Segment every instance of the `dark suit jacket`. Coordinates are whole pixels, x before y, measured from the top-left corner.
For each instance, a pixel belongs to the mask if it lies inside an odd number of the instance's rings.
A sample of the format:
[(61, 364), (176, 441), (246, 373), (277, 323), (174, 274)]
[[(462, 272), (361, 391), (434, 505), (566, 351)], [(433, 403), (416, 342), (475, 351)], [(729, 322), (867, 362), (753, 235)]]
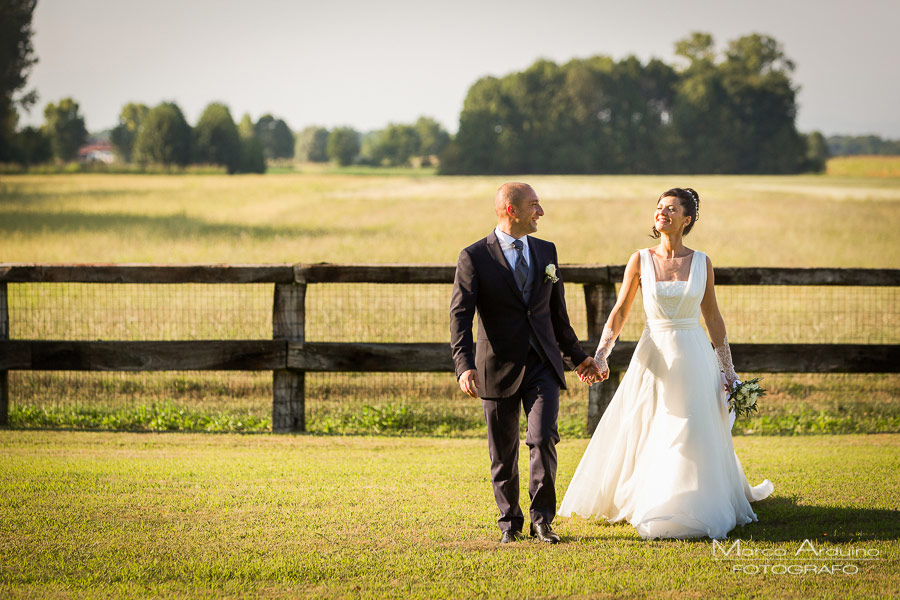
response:
[[(555, 244), (529, 236), (529, 247), (535, 276), (530, 301), (526, 303), (516, 284), (513, 272), (506, 260), (494, 230), (487, 237), (464, 249), (460, 254), (456, 271), (450, 310), (451, 330), (451, 347), (458, 379), (466, 370), (476, 368), (480, 376), (481, 396), (485, 398), (511, 397), (522, 383), (529, 346), (529, 333), (533, 331), (559, 379), (560, 386), (565, 389), (563, 356), (577, 366), (588, 356), (581, 347), (568, 319), (562, 278), (554, 284), (545, 277), (545, 269), (548, 264), (558, 265)], [(478, 315), (478, 336), (473, 353), (472, 323), (476, 310)]]

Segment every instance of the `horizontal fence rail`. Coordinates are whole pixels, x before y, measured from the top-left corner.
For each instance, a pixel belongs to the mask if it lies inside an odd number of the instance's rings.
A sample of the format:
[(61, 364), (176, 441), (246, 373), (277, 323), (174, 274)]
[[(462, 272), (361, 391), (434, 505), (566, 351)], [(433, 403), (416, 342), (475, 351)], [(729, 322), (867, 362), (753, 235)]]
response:
[[(291, 342), (276, 340), (112, 341), (64, 341), (8, 340), (0, 343), (0, 370), (95, 371), (158, 371), (213, 370), (265, 371), (281, 369), (321, 372), (451, 372), (455, 368), (446, 343), (387, 343)], [(737, 371), (776, 373), (808, 372), (813, 373), (883, 373), (900, 372), (900, 346), (867, 344), (733, 344), (732, 349)], [(609, 363), (613, 371), (625, 370), (637, 342), (618, 342)], [(591, 354), (597, 346), (589, 341), (581, 343), (584, 350)]]
[[(373, 265), (358, 264), (232, 265), (79, 264), (18, 264), (0, 263), (0, 283), (131, 283), (135, 284), (174, 283), (238, 284), (243, 283), (329, 283), (452, 284), (456, 265), (412, 264)], [(716, 267), (716, 285), (870, 286), (900, 287), (900, 269), (813, 268), (735, 267)], [(619, 284), (624, 276), (625, 265), (611, 266), (564, 264), (560, 266), (566, 282), (580, 284)]]
[[(308, 285), (330, 283), (417, 284), (452, 284), (455, 265), (374, 265), (306, 264), (284, 265), (16, 264), (0, 263), (0, 424), (6, 424), (9, 398), (8, 372), (12, 370), (67, 371), (149, 371), (228, 370), (273, 372), (273, 432), (305, 430), (304, 374), (308, 372), (453, 372), (449, 343), (306, 342), (306, 300)], [(10, 339), (8, 285), (25, 283), (184, 284), (274, 284), (271, 339), (138, 341)], [(731, 344), (737, 370), (745, 372), (782, 373), (900, 373), (900, 344)], [(900, 269), (772, 268), (721, 268), (716, 269), (716, 285), (857, 286), (900, 287)], [(581, 342), (587, 352), (592, 353), (607, 317), (616, 300), (615, 285), (621, 281), (625, 266), (561, 265), (565, 282), (583, 285), (588, 339)], [(592, 431), (613, 395), (637, 343), (620, 340), (610, 357), (611, 375), (608, 381), (591, 387), (588, 395), (587, 430)]]

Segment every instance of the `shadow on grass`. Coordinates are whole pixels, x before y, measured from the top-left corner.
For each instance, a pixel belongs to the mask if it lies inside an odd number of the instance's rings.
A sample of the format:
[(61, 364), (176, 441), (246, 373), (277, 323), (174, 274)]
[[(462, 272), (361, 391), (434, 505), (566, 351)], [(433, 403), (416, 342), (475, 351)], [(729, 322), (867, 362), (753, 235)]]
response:
[(161, 239), (232, 238), (240, 239), (267, 240), (279, 237), (321, 237), (351, 233), (357, 237), (375, 234), (371, 228), (325, 228), (307, 229), (295, 226), (245, 225), (234, 223), (215, 223), (184, 214), (174, 214), (154, 216), (123, 213), (91, 213), (76, 211), (9, 211), (3, 213), (0, 223), (0, 232), (11, 233), (69, 233), (77, 231), (100, 232), (113, 232), (122, 236), (138, 233), (146, 233)]
[(900, 539), (900, 510), (858, 508), (853, 507), (805, 505), (798, 503), (796, 498), (784, 497), (773, 497), (752, 505), (760, 521), (733, 530), (728, 538), (750, 538), (754, 540), (776, 542), (812, 540), (837, 543), (873, 540), (887, 541)]
[[(773, 497), (751, 505), (758, 516), (759, 521), (734, 528), (728, 535), (729, 540), (740, 540), (759, 542), (801, 542), (808, 540), (820, 543), (841, 543), (871, 541), (890, 541), (900, 539), (900, 510), (872, 509), (850, 507), (805, 505), (797, 503), (797, 498)], [(604, 519), (592, 518), (593, 527), (588, 535), (568, 536), (569, 541), (586, 542), (599, 542), (620, 540), (644, 543), (669, 542), (676, 541), (669, 539), (647, 541), (641, 540), (635, 530), (625, 522), (609, 523)], [(705, 537), (676, 540), (683, 544), (708, 544), (711, 539)]]
[(82, 198), (89, 197), (96, 200), (149, 196), (159, 192), (151, 189), (129, 188), (118, 188), (92, 189), (88, 191), (80, 187), (64, 190), (55, 190), (48, 192), (35, 191), (31, 184), (10, 184), (4, 185), (0, 184), (0, 207), (27, 207), (34, 208), (41, 204), (50, 203), (56, 203), (73, 198)]

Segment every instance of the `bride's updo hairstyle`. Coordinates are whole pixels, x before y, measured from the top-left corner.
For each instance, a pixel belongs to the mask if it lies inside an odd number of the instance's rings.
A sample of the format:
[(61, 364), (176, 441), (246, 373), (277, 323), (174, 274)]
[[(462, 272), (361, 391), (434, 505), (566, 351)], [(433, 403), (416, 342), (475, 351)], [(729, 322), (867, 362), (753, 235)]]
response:
[[(662, 194), (659, 198), (658, 202), (664, 198), (669, 197), (677, 198), (684, 211), (685, 215), (692, 217), (691, 222), (684, 228), (683, 235), (686, 236), (699, 218), (699, 195), (693, 188), (672, 188)], [(660, 238), (660, 233), (653, 225), (651, 236), (654, 238)]]

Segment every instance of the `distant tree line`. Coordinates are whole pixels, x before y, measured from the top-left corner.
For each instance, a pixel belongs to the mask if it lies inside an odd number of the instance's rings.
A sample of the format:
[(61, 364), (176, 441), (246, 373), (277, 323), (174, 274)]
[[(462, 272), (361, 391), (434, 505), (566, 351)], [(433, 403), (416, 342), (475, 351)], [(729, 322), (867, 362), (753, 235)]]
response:
[[(119, 159), (124, 163), (173, 167), (184, 167), (190, 164), (224, 165), (228, 173), (265, 173), (267, 160), (295, 159), (299, 162), (334, 162), (340, 165), (362, 164), (380, 166), (429, 165), (444, 150), (450, 140), (450, 134), (434, 119), (422, 116), (413, 124), (391, 124), (384, 129), (363, 134), (350, 127), (338, 127), (330, 131), (322, 127), (308, 127), (295, 136), (285, 121), (266, 113), (254, 123), (247, 114), (236, 125), (226, 104), (213, 102), (206, 107), (195, 126), (191, 127), (178, 105), (172, 102), (164, 102), (152, 108), (140, 103), (128, 103), (121, 109), (117, 125), (108, 132), (109, 141)], [(44, 108), (45, 124), (39, 128), (28, 127), (17, 133), (18, 152), (11, 159), (26, 165), (46, 163), (54, 159), (64, 163), (78, 159), (78, 150), (90, 140), (78, 103), (73, 98), (65, 98), (56, 103), (50, 103)]]
[(683, 64), (674, 67), (656, 59), (643, 63), (633, 56), (617, 61), (605, 56), (574, 60), (562, 65), (541, 59), (525, 70), (500, 77), (485, 77), (472, 84), (465, 100), (456, 137), (442, 155), (440, 171), (446, 173), (792, 173), (824, 166), (824, 146), (811, 156), (808, 140), (795, 129), (796, 88), (791, 79), (794, 66), (775, 39), (756, 33), (731, 41), (723, 53), (717, 52), (710, 34), (696, 33), (676, 43), (675, 50)]
[(343, 166), (358, 164), (377, 166), (426, 166), (433, 163), (450, 142), (450, 134), (433, 118), (421, 115), (415, 123), (403, 124), (391, 123), (386, 128), (363, 134), (350, 127), (338, 127), (331, 131), (323, 127), (311, 126), (298, 133), (295, 155), (300, 162), (324, 162), (333, 161)]
[[(284, 121), (267, 114), (254, 123), (247, 114), (239, 124), (235, 123), (227, 106), (221, 103), (209, 103), (194, 127), (189, 125), (178, 105), (172, 102), (164, 102), (152, 108), (140, 103), (128, 103), (121, 110), (117, 124), (109, 133), (109, 140), (117, 155), (123, 162), (141, 165), (154, 164), (169, 167), (183, 167), (189, 164), (211, 164), (224, 166), (228, 173), (265, 173), (266, 159), (293, 158), (295, 136)], [(44, 110), (45, 124), (40, 128), (26, 127), (16, 135), (16, 152), (9, 159), (27, 165), (44, 163), (55, 159), (61, 162), (77, 160), (79, 149), (88, 142), (89, 137), (78, 103), (71, 98), (65, 98), (56, 103), (48, 103)]]
[(836, 135), (827, 137), (827, 145), (831, 155), (835, 156), (856, 155), (900, 155), (900, 140), (883, 139), (876, 135), (857, 136)]
[(110, 132), (110, 141), (123, 161), (141, 164), (151, 163), (172, 166), (184, 166), (191, 163), (220, 165), (225, 167), (228, 173), (265, 173), (267, 159), (292, 158), (294, 150), (293, 134), (285, 122), (268, 114), (264, 115), (254, 123), (247, 113), (236, 125), (228, 107), (223, 103), (215, 102), (208, 104), (193, 129), (187, 122), (176, 103), (164, 102), (152, 109), (142, 104), (130, 103), (122, 108), (117, 126)]

